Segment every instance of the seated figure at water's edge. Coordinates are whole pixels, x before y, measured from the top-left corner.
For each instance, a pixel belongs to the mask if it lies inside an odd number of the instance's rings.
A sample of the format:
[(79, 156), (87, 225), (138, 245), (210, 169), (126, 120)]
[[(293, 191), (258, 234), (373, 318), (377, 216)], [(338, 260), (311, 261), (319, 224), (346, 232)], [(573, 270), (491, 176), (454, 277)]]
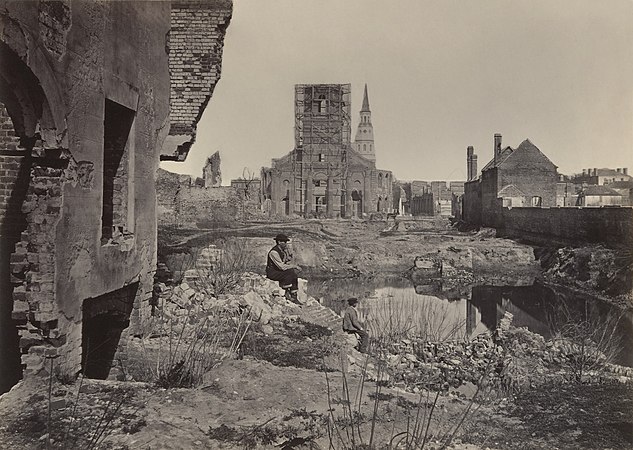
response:
[(276, 245), (268, 252), (266, 271), (267, 278), (279, 282), (280, 287), (284, 289), (286, 298), (295, 303), (299, 303), (298, 298), (298, 277), (297, 273), (301, 271), (301, 267), (293, 263), (293, 257), (288, 244), (290, 239), (284, 234), (279, 233), (275, 238)]
[(369, 341), (368, 333), (365, 331), (358, 317), (358, 313), (356, 309), (358, 302), (358, 298), (349, 298), (347, 302), (349, 306), (343, 311), (343, 330), (347, 333), (356, 335), (360, 340), (358, 351), (362, 353), (367, 353)]

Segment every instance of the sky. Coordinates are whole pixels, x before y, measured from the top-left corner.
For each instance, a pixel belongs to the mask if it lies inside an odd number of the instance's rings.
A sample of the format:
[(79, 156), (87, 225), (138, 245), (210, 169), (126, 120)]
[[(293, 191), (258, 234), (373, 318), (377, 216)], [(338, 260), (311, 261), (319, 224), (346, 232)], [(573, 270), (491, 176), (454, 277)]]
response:
[(501, 133), (504, 145), (516, 147), (527, 137), (565, 174), (580, 173), (583, 168), (626, 167), (633, 173), (633, 0), (344, 0), (234, 0), (233, 16), (225, 38), (221, 79), (198, 125), (197, 139), (185, 163), (162, 162), (163, 169), (200, 177), (206, 157), (220, 151), (223, 185), (249, 171), (258, 175), (262, 166), (270, 167), (272, 158), (282, 157), (293, 149), (294, 84), (310, 83), (352, 83), (352, 137), (356, 133), (365, 82), (368, 86), (378, 168), (392, 171), (398, 180), (466, 180), (466, 146), (474, 146), (480, 169), (492, 158), (493, 134)]

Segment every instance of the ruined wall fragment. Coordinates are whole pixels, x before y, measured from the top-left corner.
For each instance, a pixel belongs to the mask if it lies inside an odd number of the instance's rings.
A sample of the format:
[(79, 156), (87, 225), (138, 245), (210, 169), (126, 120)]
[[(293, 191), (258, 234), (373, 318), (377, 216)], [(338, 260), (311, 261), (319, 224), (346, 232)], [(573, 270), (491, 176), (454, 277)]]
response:
[(169, 56), (169, 67), (172, 80), (170, 102), (171, 110), (169, 132), (161, 156), (161, 160), (184, 161), (195, 138), (197, 125), (221, 75), (221, 61), (225, 34), (232, 15), (232, 2), (228, 0), (179, 0), (172, 2), (171, 17), (171, 28), (166, 40)]
[(218, 150), (214, 154), (207, 158), (205, 165), (203, 168), (204, 186), (207, 187), (219, 187), (222, 185), (221, 168), (221, 160), (220, 155)]
[[(120, 341), (139, 328), (142, 318), (148, 314), (156, 259), (156, 220), (154, 182), (162, 140), (160, 130), (169, 118), (169, 73), (163, 38), (170, 28), (170, 4), (163, 2), (37, 2), (0, 2), (0, 98), (13, 123), (12, 137), (0, 149), (0, 166), (18, 180), (1, 192), (12, 208), (0, 209), (1, 224), (18, 223), (10, 239), (4, 239), (1, 259), (2, 295), (8, 294), (7, 308), (0, 310), (2, 324), (12, 320), (12, 332), (19, 335), (19, 350), (25, 376), (47, 369), (46, 358), (55, 357), (56, 370), (71, 377), (80, 371), (85, 356), (83, 312), (86, 302), (94, 298), (105, 305), (92, 310), (103, 316), (111, 308), (106, 300), (119, 291), (125, 293), (127, 319), (118, 321), (126, 330)], [(118, 159), (115, 175), (109, 174), (106, 156), (108, 129), (117, 129), (116, 120), (107, 118), (108, 101), (130, 111), (130, 119), (116, 143), (126, 156)], [(118, 227), (119, 219), (125, 222), (121, 235), (104, 235), (103, 223), (108, 176), (112, 179), (112, 224)], [(1, 138), (7, 138), (4, 114), (0, 114)]]

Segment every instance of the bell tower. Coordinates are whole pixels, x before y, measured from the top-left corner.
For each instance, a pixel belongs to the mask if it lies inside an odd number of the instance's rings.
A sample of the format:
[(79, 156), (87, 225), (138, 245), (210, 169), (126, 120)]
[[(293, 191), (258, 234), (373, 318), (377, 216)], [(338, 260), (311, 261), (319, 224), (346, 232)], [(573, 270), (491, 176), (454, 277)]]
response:
[(374, 144), (373, 127), (371, 121), (371, 114), (368, 97), (367, 84), (365, 84), (363, 103), (360, 112), (360, 119), (353, 146), (354, 150), (355, 150), (364, 157), (372, 161), (376, 161)]

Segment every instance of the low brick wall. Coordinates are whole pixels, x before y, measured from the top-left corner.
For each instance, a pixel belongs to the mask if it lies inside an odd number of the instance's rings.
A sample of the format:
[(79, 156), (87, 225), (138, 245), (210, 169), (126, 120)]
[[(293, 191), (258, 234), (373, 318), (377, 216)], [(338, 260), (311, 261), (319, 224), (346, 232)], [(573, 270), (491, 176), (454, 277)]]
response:
[(557, 242), (565, 244), (586, 243), (600, 243), (610, 246), (626, 246), (630, 247), (633, 243), (633, 207), (566, 207), (564, 208), (501, 208), (501, 221), (502, 225), (498, 231), (505, 237), (522, 238), (536, 242)]
[(160, 224), (169, 224), (181, 226), (193, 226), (198, 225), (204, 227), (217, 223), (230, 223), (244, 218), (244, 200), (240, 195), (237, 189), (232, 187), (203, 187), (193, 184), (190, 176), (176, 174), (163, 170), (159, 170), (157, 182), (158, 218)]

